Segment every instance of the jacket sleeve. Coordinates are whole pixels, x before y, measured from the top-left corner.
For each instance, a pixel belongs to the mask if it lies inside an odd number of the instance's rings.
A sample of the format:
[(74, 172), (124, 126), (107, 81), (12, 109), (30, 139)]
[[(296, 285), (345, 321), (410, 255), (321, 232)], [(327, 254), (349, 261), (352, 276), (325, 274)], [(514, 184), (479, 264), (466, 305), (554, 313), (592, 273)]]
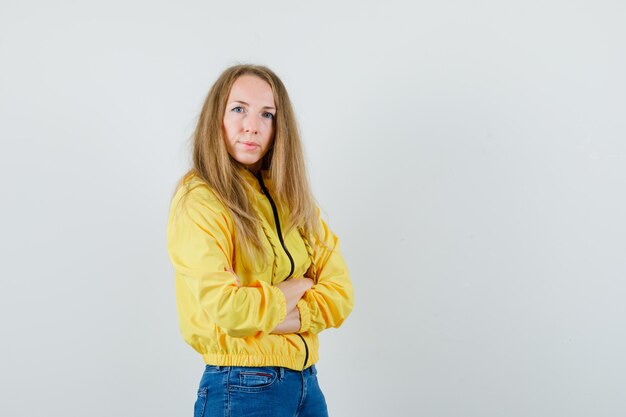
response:
[(316, 283), (301, 299), (297, 304), (300, 313), (301, 327), (298, 333), (303, 333), (307, 332), (316, 333), (331, 327), (339, 327), (344, 321), (353, 309), (353, 288), (349, 276), (348, 270), (340, 251), (338, 238), (328, 227), (325, 221), (320, 218), (322, 230), (323, 241), (316, 244), (313, 249), (314, 264), (309, 273)]
[[(180, 199), (181, 189), (173, 199), (168, 222), (168, 252), (176, 273), (176, 279), (182, 279), (185, 285), (181, 287), (190, 294), (177, 299), (198, 303), (194, 310), (206, 315), (208, 319), (232, 337), (243, 337), (255, 335), (259, 332), (269, 332), (285, 319), (286, 311), (286, 300), (281, 290), (259, 279), (243, 287), (239, 287), (232, 273), (225, 269), (233, 268), (234, 248), (234, 224), (224, 207), (207, 187), (199, 186), (189, 191), (186, 198)], [(193, 317), (184, 317), (183, 320), (197, 320)]]

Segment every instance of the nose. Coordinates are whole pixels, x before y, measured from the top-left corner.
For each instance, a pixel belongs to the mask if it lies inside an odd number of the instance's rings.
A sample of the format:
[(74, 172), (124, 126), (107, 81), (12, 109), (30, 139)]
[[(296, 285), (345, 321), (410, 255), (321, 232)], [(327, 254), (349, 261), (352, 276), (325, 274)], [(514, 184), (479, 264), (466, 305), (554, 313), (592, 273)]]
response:
[(258, 134), (259, 124), (257, 118), (251, 115), (246, 115), (243, 122), (243, 126), (244, 132), (254, 134)]

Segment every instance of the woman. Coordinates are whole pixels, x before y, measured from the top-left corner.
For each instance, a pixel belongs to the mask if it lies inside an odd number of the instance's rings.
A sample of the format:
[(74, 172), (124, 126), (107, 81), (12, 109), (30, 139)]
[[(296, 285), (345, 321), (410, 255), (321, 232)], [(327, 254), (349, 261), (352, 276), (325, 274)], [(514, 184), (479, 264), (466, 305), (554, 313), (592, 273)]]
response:
[(238, 65), (225, 70), (210, 90), (202, 109), (194, 136), (193, 167), (182, 179), (172, 201), (168, 225), (168, 249), (175, 271), (175, 284), (180, 326), (183, 337), (202, 356), (206, 366), (200, 382), (194, 416), (327, 416), (326, 404), (317, 382), (315, 364), (318, 360), (318, 333), (327, 328), (340, 326), (353, 308), (353, 292), (347, 269), (339, 249), (337, 239), (321, 218), (307, 183), (301, 144), (291, 104), (285, 86), (271, 70), (262, 66)]

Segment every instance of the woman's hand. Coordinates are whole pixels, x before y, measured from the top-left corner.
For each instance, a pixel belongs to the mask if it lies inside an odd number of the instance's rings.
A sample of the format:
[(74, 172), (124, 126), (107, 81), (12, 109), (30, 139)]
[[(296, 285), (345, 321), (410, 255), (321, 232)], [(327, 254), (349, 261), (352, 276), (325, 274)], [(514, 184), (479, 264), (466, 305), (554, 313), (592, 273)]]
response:
[(289, 312), (286, 316), (284, 321), (277, 325), (275, 329), (270, 333), (275, 334), (284, 334), (295, 333), (299, 330), (301, 325), (300, 320), (300, 316), (298, 308), (296, 307)]
[[(314, 284), (313, 280), (309, 278), (292, 278), (276, 285), (284, 294), (286, 301), (286, 307), (287, 313), (284, 320), (276, 326), (276, 328), (270, 333), (277, 334), (296, 333), (301, 327), (299, 310), (296, 306), (298, 301), (301, 299), (305, 292), (309, 290)], [(239, 278), (231, 268), (225, 268), (225, 270), (232, 273), (236, 284), (239, 288), (242, 286)]]
[(286, 305), (287, 314), (285, 318), (271, 333), (276, 334), (285, 334), (298, 332), (301, 326), (300, 319), (300, 314), (296, 304), (308, 290), (314, 285), (314, 281), (308, 278), (297, 278), (284, 281), (275, 286), (282, 291), (285, 296), (287, 307)]
[(285, 297), (287, 306), (286, 307), (287, 313), (291, 312), (296, 306), (297, 302), (301, 299), (305, 292), (309, 290), (314, 284), (314, 280), (307, 278), (293, 278), (282, 282), (276, 285), (283, 293)]
[(241, 282), (239, 278), (236, 274), (234, 270), (232, 268), (226, 267), (225, 270), (229, 272), (234, 276), (235, 282), (238, 288), (241, 288)]

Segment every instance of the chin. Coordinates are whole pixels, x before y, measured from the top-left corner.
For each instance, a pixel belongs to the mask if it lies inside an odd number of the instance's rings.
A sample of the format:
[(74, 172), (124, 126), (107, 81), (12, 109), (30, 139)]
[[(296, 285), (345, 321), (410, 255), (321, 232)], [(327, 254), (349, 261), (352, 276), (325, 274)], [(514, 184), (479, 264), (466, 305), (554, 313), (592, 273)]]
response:
[(242, 164), (246, 166), (250, 166), (255, 164), (259, 162), (262, 159), (260, 158), (236, 158), (237, 161)]

